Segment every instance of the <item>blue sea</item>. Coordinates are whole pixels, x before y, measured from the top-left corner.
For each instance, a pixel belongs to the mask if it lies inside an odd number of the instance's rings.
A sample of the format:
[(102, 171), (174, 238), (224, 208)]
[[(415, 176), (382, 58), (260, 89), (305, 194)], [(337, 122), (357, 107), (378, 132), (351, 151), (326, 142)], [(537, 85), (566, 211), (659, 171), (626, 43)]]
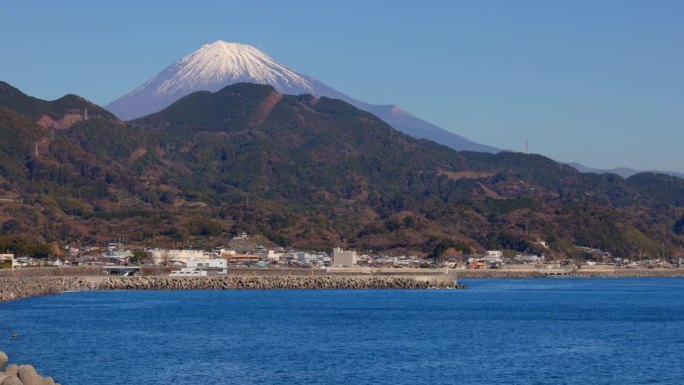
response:
[(148, 291), (83, 292), (28, 299), (0, 305), (0, 349), (9, 353), (12, 362), (29, 363), (66, 385), (123, 384), (592, 384), (684, 384), (684, 278), (590, 279), (550, 278), (546, 279), (463, 280), (468, 290), (384, 291)]

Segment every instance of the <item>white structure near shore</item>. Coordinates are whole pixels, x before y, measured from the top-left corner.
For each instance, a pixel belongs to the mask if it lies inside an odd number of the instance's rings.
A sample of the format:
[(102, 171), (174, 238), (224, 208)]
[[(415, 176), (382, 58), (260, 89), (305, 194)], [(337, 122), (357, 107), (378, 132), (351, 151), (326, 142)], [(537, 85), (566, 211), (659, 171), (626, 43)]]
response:
[(258, 254), (260, 260), (268, 262), (273, 261), (279, 261), (281, 257), (282, 253), (277, 253), (276, 254), (274, 250), (269, 250), (267, 251), (269, 252), (265, 253)]
[(228, 260), (222, 252), (220, 257), (215, 253), (206, 253), (201, 250), (163, 250), (155, 249), (149, 251), (153, 261), (156, 264), (172, 265), (182, 267), (180, 271), (173, 271), (174, 275), (205, 275), (209, 272), (215, 274), (227, 274), (227, 270)]
[(215, 272), (219, 274), (227, 274), (227, 260), (222, 258), (214, 258), (212, 259), (207, 259), (191, 260), (187, 262), (186, 267), (198, 270), (207, 271), (211, 271)]
[(357, 256), (356, 252), (352, 251), (346, 251), (339, 248), (333, 248), (333, 266), (340, 267), (352, 267), (356, 265), (357, 260)]
[(186, 266), (171, 272), (169, 276), (203, 276), (219, 274), (219, 275), (223, 275), (227, 274), (227, 260), (223, 258), (212, 258), (214, 259), (205, 258), (203, 259), (195, 259), (187, 261)]
[(0, 261), (11, 261), (11, 268), (13, 269), (17, 266), (18, 262), (16, 260), (15, 261), (14, 254), (0, 254)]
[(154, 264), (160, 264), (181, 263), (187, 265), (188, 262), (193, 260), (208, 259), (207, 258), (202, 250), (166, 250), (154, 249), (149, 251), (153, 260)]

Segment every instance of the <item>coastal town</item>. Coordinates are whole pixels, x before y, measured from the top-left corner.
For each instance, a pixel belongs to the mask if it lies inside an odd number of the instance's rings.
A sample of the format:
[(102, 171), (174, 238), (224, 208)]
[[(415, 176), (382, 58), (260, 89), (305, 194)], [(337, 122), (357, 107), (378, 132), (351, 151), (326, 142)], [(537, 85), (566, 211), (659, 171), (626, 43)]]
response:
[(684, 266), (684, 257), (668, 259), (652, 258), (631, 260), (627, 258), (614, 257), (608, 252), (587, 247), (576, 247), (585, 257), (581, 260), (555, 259), (544, 254), (512, 253), (499, 250), (489, 250), (479, 254), (464, 254), (448, 250), (438, 258), (423, 258), (416, 255), (388, 255), (380, 253), (366, 253), (338, 248), (327, 251), (308, 251), (279, 247), (268, 248), (251, 239), (247, 233), (241, 233), (231, 239), (227, 247), (219, 247), (208, 250), (190, 247), (169, 249), (159, 248), (129, 248), (121, 239), (102, 245), (67, 245), (61, 258), (42, 259), (8, 253), (0, 254), (0, 268), (8, 269), (97, 267), (106, 275), (141, 275), (200, 276), (227, 274), (229, 270), (240, 271), (247, 269), (272, 270), (315, 270), (323, 272), (366, 272), (399, 269), (429, 269), (527, 271), (532, 270), (560, 275), (579, 270), (642, 269), (675, 269)]

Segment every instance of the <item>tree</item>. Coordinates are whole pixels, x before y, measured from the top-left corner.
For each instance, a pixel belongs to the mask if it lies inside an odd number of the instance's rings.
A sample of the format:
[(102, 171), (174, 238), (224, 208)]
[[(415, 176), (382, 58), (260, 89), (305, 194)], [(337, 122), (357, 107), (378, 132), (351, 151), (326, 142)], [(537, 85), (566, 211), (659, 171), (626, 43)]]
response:
[(673, 231), (677, 234), (684, 234), (684, 216), (682, 216), (675, 224)]
[(51, 248), (49, 244), (43, 243), (37, 243), (34, 248), (32, 257), (40, 259), (44, 259), (49, 257), (51, 252)]
[(63, 247), (59, 244), (55, 242), (54, 242), (49, 245), (50, 247), (50, 254), (54, 257), (63, 260), (64, 256), (64, 251)]
[(3, 223), (1, 230), (3, 234), (16, 234), (20, 231), (20, 226), (19, 222), (13, 219), (11, 219)]
[(133, 251), (131, 256), (129, 260), (132, 264), (137, 265), (141, 264), (143, 261), (148, 260), (151, 258), (151, 253), (150, 253), (146, 251), (139, 250), (137, 251)]
[(217, 236), (221, 235), (223, 229), (221, 223), (216, 221), (205, 219), (196, 219), (188, 223), (186, 227), (191, 235), (206, 236)]
[(450, 248), (456, 247), (457, 245), (456, 243), (451, 240), (445, 239), (441, 239), (437, 244), (430, 255), (430, 257), (437, 261), (442, 259), (444, 252)]

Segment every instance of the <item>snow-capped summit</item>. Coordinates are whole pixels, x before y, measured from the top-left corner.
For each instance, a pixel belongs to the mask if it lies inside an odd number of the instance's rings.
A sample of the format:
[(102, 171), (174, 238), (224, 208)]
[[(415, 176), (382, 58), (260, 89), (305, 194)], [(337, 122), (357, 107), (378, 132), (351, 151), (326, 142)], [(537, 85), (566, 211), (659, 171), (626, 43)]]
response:
[(215, 92), (229, 85), (242, 82), (271, 85), (280, 93), (293, 95), (311, 94), (317, 97), (323, 96), (343, 100), (363, 110), (373, 113), (396, 129), (417, 138), (426, 138), (459, 150), (498, 152), (495, 148), (478, 144), (412, 116), (395, 106), (370, 105), (343, 94), (319, 81), (296, 72), (279, 63), (251, 45), (218, 41), (204, 45), (194, 52), (186, 56), (131, 92), (107, 105), (106, 108), (122, 119), (127, 120), (138, 118), (161, 110), (184, 96), (197, 91), (208, 91)]
[[(221, 40), (205, 45), (198, 50), (167, 69), (150, 82), (142, 87), (152, 85), (156, 93), (164, 95), (173, 94), (180, 92), (185, 93), (200, 90), (216, 91), (227, 85), (242, 82), (249, 82), (261, 84), (271, 84), (280, 92), (291, 94), (313, 93), (314, 87), (306, 78), (282, 65), (251, 45), (236, 43), (230, 43)], [(162, 81), (155, 84), (155, 80)]]
[(201, 47), (190, 55), (186, 56), (128, 94), (118, 99), (107, 106), (109, 110), (121, 118), (126, 120), (135, 118), (159, 111), (184, 96), (196, 91), (217, 91), (228, 85), (243, 82), (249, 82), (259, 84), (270, 84), (279, 92), (287, 94), (315, 94), (315, 88), (311, 80), (285, 67), (251, 45), (227, 42), (220, 40)]

